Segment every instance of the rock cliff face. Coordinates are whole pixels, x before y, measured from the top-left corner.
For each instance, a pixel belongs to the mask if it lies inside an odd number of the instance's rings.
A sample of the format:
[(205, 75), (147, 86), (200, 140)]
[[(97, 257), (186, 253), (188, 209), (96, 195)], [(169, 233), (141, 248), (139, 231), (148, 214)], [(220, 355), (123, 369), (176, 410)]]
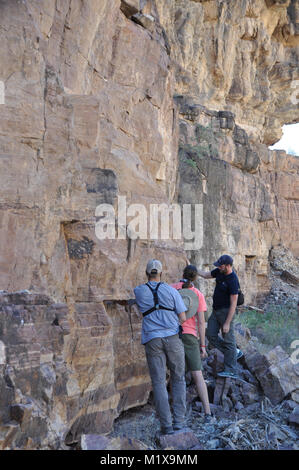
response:
[[(271, 286), (269, 276), (270, 267), (269, 256), (272, 247), (284, 246), (286, 253), (292, 252), (298, 256), (298, 246), (299, 234), (298, 225), (299, 197), (298, 188), (299, 158), (280, 151), (273, 152), (259, 142), (250, 141), (244, 129), (237, 125), (232, 113), (224, 111), (210, 111), (198, 104), (180, 95), (176, 98), (181, 113), (179, 154), (180, 158), (180, 169), (179, 199), (181, 203), (203, 203), (204, 236), (202, 249), (187, 254), (194, 264), (210, 269), (220, 252), (233, 253), (237, 271), (246, 292), (246, 301), (260, 301), (269, 291)], [(210, 299), (214, 286), (205, 281), (200, 281), (200, 288)]]
[(279, 139), (281, 132), (281, 124), (298, 120), (298, 114), (295, 87), (298, 87), (298, 55), (295, 50), (298, 45), (298, 36), (299, 6), (297, 1), (248, 0), (232, 1), (211, 0), (177, 1), (167, 0), (163, 2), (156, 2), (160, 21), (166, 29), (175, 63), (177, 91), (183, 94), (193, 94), (199, 103), (210, 109), (231, 111), (235, 114), (237, 123), (256, 141), (271, 144)]
[[(147, 401), (150, 387), (140, 335), (141, 320), (136, 309), (126, 307), (123, 301), (133, 296), (133, 287), (144, 281), (145, 260), (155, 256), (163, 262), (166, 281), (175, 281), (185, 266), (185, 255), (183, 241), (120, 237), (128, 225), (121, 212), (119, 196), (125, 196), (127, 205), (142, 204), (149, 213), (150, 204), (201, 203), (204, 211), (204, 241), (202, 249), (186, 253), (191, 261), (208, 268), (222, 252), (229, 251), (234, 257), (249, 302), (269, 291), (269, 250), (281, 244), (299, 257), (299, 158), (268, 150), (267, 146), (278, 140), (282, 123), (298, 121), (298, 4), (297, 0), (177, 1), (115, 0), (0, 0), (1, 80), (4, 85), (4, 104), (0, 104), (1, 193), (0, 264), (1, 313), (0, 318), (0, 441), (3, 448), (59, 447), (64, 439), (69, 443), (88, 432), (108, 432), (119, 412)], [(99, 240), (96, 235), (96, 207), (102, 204), (112, 204), (120, 231), (113, 240)], [(203, 291), (209, 295), (211, 287), (203, 286)]]

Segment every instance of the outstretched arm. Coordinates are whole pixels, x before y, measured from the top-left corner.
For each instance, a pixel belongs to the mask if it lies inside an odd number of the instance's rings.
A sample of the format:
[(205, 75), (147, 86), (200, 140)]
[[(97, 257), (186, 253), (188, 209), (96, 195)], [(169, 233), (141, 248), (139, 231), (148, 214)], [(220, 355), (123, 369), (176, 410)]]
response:
[(206, 279), (213, 279), (213, 276), (212, 276), (210, 271), (204, 271), (198, 270), (198, 272), (199, 276), (200, 276)]

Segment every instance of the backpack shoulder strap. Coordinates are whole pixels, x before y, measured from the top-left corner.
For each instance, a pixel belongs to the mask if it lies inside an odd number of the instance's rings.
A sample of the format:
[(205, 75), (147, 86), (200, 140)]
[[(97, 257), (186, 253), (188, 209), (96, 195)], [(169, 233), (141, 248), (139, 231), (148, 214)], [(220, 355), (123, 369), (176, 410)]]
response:
[(159, 304), (158, 293), (157, 294), (160, 285), (161, 283), (160, 281), (155, 288), (154, 290), (152, 287), (148, 284), (150, 283), (146, 283), (146, 284), (150, 289), (153, 295), (154, 299), (155, 308), (159, 308)]
[(149, 283), (144, 284), (151, 290), (154, 300), (154, 307), (153, 307), (145, 312), (143, 313), (143, 317), (151, 313), (155, 310), (161, 309), (165, 310), (174, 311), (174, 309), (173, 308), (169, 308), (159, 304), (158, 291), (159, 288), (162, 283), (163, 282), (159, 282), (155, 288), (155, 289), (150, 286)]

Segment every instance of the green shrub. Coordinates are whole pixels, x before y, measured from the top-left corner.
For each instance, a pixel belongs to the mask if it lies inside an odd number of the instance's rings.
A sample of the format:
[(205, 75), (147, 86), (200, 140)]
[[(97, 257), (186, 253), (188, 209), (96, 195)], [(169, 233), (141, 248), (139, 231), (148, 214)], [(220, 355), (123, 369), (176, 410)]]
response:
[(264, 344), (273, 347), (279, 345), (289, 354), (293, 352), (291, 345), (294, 340), (299, 339), (299, 322), (296, 304), (278, 305), (274, 304), (269, 306), (268, 306), (264, 314), (254, 310), (245, 310), (238, 318), (242, 325), (248, 327), (253, 335), (258, 337), (258, 339)]

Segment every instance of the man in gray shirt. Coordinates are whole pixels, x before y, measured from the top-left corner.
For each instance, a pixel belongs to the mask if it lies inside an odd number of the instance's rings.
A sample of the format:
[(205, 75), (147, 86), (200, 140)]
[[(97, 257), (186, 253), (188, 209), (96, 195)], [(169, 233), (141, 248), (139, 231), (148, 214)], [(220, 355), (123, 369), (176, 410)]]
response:
[[(184, 347), (179, 335), (180, 324), (187, 320), (185, 314), (186, 308), (185, 303), (177, 290), (165, 283), (161, 283), (162, 265), (159, 260), (151, 260), (147, 263), (146, 272), (148, 283), (137, 286), (134, 290), (137, 305), (143, 315), (141, 343), (145, 345), (146, 357), (152, 383), (154, 399), (157, 413), (160, 421), (162, 434), (171, 434), (184, 428), (185, 424), (186, 402), (185, 363)], [(170, 371), (170, 375), (173, 403), (173, 423), (171, 414), (166, 385), (166, 366)]]

